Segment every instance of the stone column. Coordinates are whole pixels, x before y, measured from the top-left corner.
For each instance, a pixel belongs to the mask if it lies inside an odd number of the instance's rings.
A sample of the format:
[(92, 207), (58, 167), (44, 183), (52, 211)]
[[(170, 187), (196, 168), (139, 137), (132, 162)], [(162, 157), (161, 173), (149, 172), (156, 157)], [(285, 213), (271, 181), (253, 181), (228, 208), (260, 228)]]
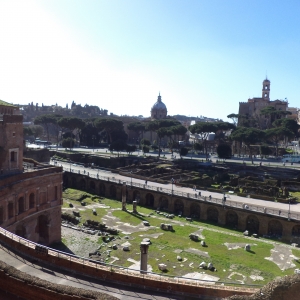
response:
[(283, 221), (281, 222), (283, 227), (282, 234), (282, 239), (286, 242), (291, 242), (292, 237), (292, 233), (293, 227), (296, 225), (292, 222), (288, 221)]
[(219, 208), (221, 209), (216, 208), (218, 211), (219, 216), (218, 219), (218, 223), (223, 226), (226, 224), (226, 215), (227, 211), (223, 209)]
[(29, 208), (29, 201), (28, 196), (28, 192), (26, 189), (26, 192), (24, 194), (24, 209), (26, 212)]
[(145, 241), (141, 242), (140, 247), (141, 254), (140, 257), (140, 273), (146, 273), (147, 271), (147, 266), (148, 254), (149, 242), (143, 242)]
[(122, 210), (125, 211), (126, 211), (126, 183), (124, 180), (122, 187)]
[(133, 201), (133, 213), (137, 214), (138, 213), (137, 210), (137, 201)]

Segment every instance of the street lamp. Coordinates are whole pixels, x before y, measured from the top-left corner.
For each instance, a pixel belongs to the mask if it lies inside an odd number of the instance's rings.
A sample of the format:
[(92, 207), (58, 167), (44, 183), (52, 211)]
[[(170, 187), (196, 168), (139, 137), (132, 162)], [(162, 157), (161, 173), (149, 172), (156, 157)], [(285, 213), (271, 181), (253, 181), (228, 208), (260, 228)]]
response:
[(171, 181), (172, 185), (172, 196), (173, 194), (173, 185), (175, 181), (172, 177)]
[(288, 221), (290, 221), (290, 198), (289, 200), (289, 206), (288, 217)]
[(71, 159), (69, 159), (70, 167), (70, 173), (71, 171)]
[(131, 189), (132, 187), (132, 171), (130, 171), (131, 181)]

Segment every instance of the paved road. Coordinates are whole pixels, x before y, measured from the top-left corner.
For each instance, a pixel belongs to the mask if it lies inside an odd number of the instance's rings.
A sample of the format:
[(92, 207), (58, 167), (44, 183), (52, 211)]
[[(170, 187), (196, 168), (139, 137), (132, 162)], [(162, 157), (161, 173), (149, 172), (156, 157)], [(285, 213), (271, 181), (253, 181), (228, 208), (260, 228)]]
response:
[[(276, 160), (275, 158), (262, 158), (258, 157), (253, 159), (254, 164), (258, 165), (261, 163), (267, 166), (274, 166), (283, 167), (283, 163), (282, 163), (281, 159)], [(110, 151), (106, 148), (93, 148), (95, 149), (80, 147), (76, 147), (71, 150), (77, 152), (86, 152), (92, 154), (105, 154), (109, 155)], [(251, 160), (247, 157), (238, 157), (236, 156), (231, 159), (227, 159), (226, 161), (240, 163), (244, 163), (251, 164)], [(205, 154), (189, 153), (184, 158), (188, 159), (192, 159), (205, 160)], [(161, 152), (161, 157), (172, 160), (174, 157), (179, 158), (179, 154), (174, 152), (174, 156), (167, 150)], [(300, 163), (285, 163), (285, 167), (294, 168), (300, 169)], [(209, 155), (209, 159), (214, 163), (220, 160), (216, 155)], [(66, 148), (52, 146), (48, 148), (50, 148), (55, 150), (64, 151)], [(43, 148), (43, 146), (32, 144), (26, 146), (30, 148)], [(137, 156), (142, 156), (142, 151), (136, 151), (131, 154)], [(151, 152), (146, 155), (158, 156), (158, 151)], [(121, 155), (129, 156), (126, 152), (120, 152), (120, 156)]]
[[(263, 208), (268, 208), (267, 213), (274, 215), (288, 218), (289, 211), (290, 213), (290, 218), (300, 220), (300, 203), (294, 204), (289, 205), (289, 204), (274, 202), (266, 201), (258, 199), (242, 197), (226, 193), (226, 200), (225, 207), (231, 206), (235, 206), (235, 203), (237, 203), (241, 206), (243, 204), (247, 205), (250, 210), (257, 210), (262, 212)], [(107, 171), (99, 169), (93, 169), (80, 166), (79, 165), (61, 162), (57, 161), (58, 165), (63, 165), (64, 170), (68, 171), (72, 170), (72, 172), (78, 173), (79, 170), (82, 174), (84, 170), (90, 174), (90, 176), (96, 177), (97, 175), (112, 178), (123, 181), (127, 181), (127, 184), (138, 183), (144, 185), (146, 181), (142, 180), (133, 178), (130, 177), (130, 173), (128, 173), (128, 177)], [(193, 191), (193, 189), (184, 187), (180, 187), (170, 184), (164, 184), (148, 181), (147, 185), (151, 186), (158, 187), (163, 189), (174, 190), (174, 192), (181, 192), (193, 194), (201, 192), (201, 196), (208, 198), (210, 196), (214, 199), (218, 199), (220, 203), (224, 195), (223, 194), (201, 190)]]
[[(93, 290), (111, 295), (123, 300), (151, 299), (156, 300), (177, 300), (192, 299), (186, 297), (174, 295), (169, 295), (166, 293), (155, 293), (151, 291), (140, 290), (135, 288), (123, 286), (123, 285), (114, 284), (107, 282), (104, 283), (100, 281), (85, 278), (81, 276), (77, 276), (72, 274), (41, 265), (36, 262), (31, 261), (19, 256), (0, 245), (0, 254), (1, 260), (19, 270), (28, 274), (53, 283), (77, 287), (89, 290)], [(9, 298), (0, 298), (1, 299), (11, 299)]]

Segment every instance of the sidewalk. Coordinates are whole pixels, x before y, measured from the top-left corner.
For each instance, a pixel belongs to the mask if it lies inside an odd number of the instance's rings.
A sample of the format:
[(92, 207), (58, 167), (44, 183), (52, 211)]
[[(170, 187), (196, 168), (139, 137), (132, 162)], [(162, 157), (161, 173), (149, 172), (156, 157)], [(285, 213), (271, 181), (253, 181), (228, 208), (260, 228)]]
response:
[(153, 293), (150, 291), (142, 291), (136, 288), (132, 288), (108, 282), (101, 282), (100, 280), (92, 279), (87, 279), (82, 276), (72, 274), (56, 270), (49, 267), (44, 267), (36, 262), (25, 259), (8, 250), (0, 244), (0, 256), (2, 261), (9, 265), (14, 267), (19, 270), (28, 274), (53, 283), (71, 286), (88, 290), (92, 290), (111, 295), (119, 299), (126, 300), (148, 299), (163, 300), (172, 300), (174, 299), (183, 300), (183, 297), (162, 295), (162, 293)]
[[(293, 204), (289, 205), (284, 203), (274, 202), (257, 199), (232, 195), (227, 192), (226, 197), (225, 207), (231, 208), (229, 207), (231, 206), (236, 208), (236, 203), (238, 203), (239, 208), (247, 207), (246, 210), (264, 212), (265, 207), (266, 209), (265, 213), (275, 216), (279, 216), (287, 219), (289, 215), (291, 219), (300, 220), (300, 203)], [(197, 194), (197, 198), (194, 199), (197, 201), (204, 201), (205, 196), (207, 201), (210, 195), (213, 199), (217, 199), (217, 203), (222, 203), (222, 201), (224, 194), (202, 190), (197, 189), (195, 192), (192, 188), (180, 187), (173, 184), (173, 187), (171, 183), (167, 184), (163, 184), (155, 182), (151, 182), (148, 179), (146, 189), (147, 186), (158, 187), (164, 189), (168, 189), (170, 195), (172, 188), (175, 195), (177, 191), (178, 192), (189, 193), (191, 198)], [(138, 184), (145, 185), (145, 181), (143, 180), (130, 177), (130, 173), (128, 173), (129, 177), (110, 172), (94, 169), (72, 166), (72, 172), (76, 173), (80, 172), (82, 175), (84, 170), (89, 173), (90, 176), (97, 178), (97, 174), (100, 176), (106, 177), (113, 178), (117, 180), (126, 181), (129, 186), (132, 180), (133, 186), (136, 182)], [(62, 165), (66, 171), (70, 171), (70, 166), (68, 163), (58, 162)], [(200, 191), (201, 193), (201, 197), (198, 197)]]

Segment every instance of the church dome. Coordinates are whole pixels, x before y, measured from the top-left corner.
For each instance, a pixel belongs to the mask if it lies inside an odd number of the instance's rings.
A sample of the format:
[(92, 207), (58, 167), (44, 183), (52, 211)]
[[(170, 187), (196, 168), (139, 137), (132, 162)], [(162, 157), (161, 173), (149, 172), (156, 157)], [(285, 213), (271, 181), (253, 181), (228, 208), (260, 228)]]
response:
[(155, 119), (161, 119), (166, 117), (167, 115), (167, 108), (165, 104), (161, 101), (161, 97), (159, 92), (159, 95), (157, 101), (153, 106), (151, 110), (151, 117)]

